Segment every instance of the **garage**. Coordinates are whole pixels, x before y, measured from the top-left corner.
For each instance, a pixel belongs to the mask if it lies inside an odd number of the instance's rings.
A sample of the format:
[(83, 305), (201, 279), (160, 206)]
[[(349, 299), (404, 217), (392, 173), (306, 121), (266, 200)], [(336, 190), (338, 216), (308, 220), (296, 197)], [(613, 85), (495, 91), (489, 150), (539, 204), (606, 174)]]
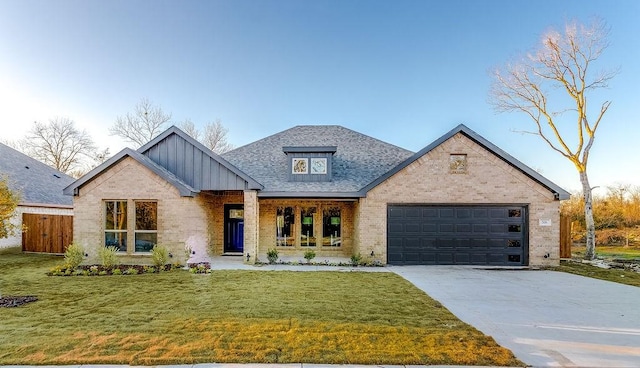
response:
[(522, 205), (505, 206), (485, 205), (388, 205), (387, 210), (387, 263), (394, 265), (471, 265), (520, 266), (528, 264), (528, 256), (527, 207)]

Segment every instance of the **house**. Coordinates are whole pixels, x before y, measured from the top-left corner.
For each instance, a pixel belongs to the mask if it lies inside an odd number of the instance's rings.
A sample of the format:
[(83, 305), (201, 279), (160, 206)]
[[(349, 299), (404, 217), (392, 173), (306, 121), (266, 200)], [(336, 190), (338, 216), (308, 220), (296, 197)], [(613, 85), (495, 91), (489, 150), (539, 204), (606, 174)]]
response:
[(52, 253), (63, 253), (65, 247), (72, 242), (73, 199), (63, 194), (63, 189), (73, 183), (75, 179), (6, 145), (0, 143), (0, 176), (8, 178), (8, 185), (11, 190), (20, 194), (20, 200), (12, 223), (24, 228), (24, 232), (12, 237), (0, 239), (0, 248), (22, 246), (23, 251), (45, 252)]
[(337, 257), (347, 258), (356, 253), (385, 264), (441, 264), (535, 266), (559, 264), (559, 201), (570, 197), (567, 192), (463, 125), (459, 125), (420, 151), (415, 153), (340, 126), (297, 126), (218, 156), (176, 127), (171, 127), (138, 150), (125, 149), (65, 189), (66, 194), (73, 195), (75, 215), (74, 230), (76, 241), (85, 247), (94, 263), (99, 248), (106, 245), (118, 246), (124, 262), (144, 262), (155, 243), (166, 245), (176, 260), (184, 262), (184, 248), (205, 249), (212, 255), (239, 255), (246, 262), (265, 261), (268, 249), (277, 249), (281, 258), (300, 259), (306, 250), (315, 250), (318, 259)]

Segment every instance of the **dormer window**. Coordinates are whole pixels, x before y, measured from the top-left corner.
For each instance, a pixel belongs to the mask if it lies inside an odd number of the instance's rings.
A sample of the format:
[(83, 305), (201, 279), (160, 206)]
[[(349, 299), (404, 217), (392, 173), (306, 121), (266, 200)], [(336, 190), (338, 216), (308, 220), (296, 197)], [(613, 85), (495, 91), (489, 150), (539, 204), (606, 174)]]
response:
[(325, 182), (331, 180), (332, 160), (334, 154), (337, 150), (337, 146), (306, 146), (296, 147), (288, 146), (283, 148), (283, 152), (288, 156), (289, 165), (290, 181), (303, 182)]

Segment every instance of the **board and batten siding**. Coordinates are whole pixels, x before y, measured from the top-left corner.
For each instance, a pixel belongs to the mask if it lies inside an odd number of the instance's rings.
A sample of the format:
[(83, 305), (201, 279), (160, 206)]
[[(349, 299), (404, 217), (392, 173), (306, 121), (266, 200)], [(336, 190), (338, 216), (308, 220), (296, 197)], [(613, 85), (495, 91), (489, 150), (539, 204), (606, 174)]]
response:
[(176, 134), (167, 137), (142, 153), (153, 161), (166, 169), (175, 175), (187, 184), (197, 190), (242, 190), (249, 189), (247, 181), (227, 168), (220, 162), (216, 160), (208, 154)]

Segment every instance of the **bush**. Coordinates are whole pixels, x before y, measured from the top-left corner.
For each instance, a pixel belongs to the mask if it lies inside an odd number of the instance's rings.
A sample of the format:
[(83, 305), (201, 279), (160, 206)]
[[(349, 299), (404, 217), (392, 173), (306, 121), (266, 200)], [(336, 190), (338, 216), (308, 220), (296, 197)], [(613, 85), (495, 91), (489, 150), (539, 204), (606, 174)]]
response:
[(166, 247), (159, 245), (155, 244), (151, 252), (151, 256), (153, 264), (159, 269), (163, 268), (167, 262), (169, 258), (169, 253)]
[(269, 249), (267, 252), (267, 258), (269, 263), (272, 264), (276, 263), (278, 259), (278, 250), (276, 249)]
[(362, 262), (362, 255), (359, 253), (351, 256), (350, 260), (352, 265), (355, 266), (357, 266), (361, 264)]
[(109, 246), (105, 247), (101, 247), (98, 253), (101, 260), (102, 265), (106, 268), (112, 268), (119, 264), (119, 260), (117, 256), (118, 248), (114, 246)]
[(64, 254), (65, 263), (65, 267), (72, 270), (78, 267), (82, 262), (84, 258), (84, 249), (79, 244), (73, 243), (68, 246)]
[(139, 273), (138, 269), (134, 268), (135, 267), (130, 267), (124, 272), (128, 275), (135, 275)]
[(312, 259), (313, 259), (317, 256), (316, 255), (315, 251), (311, 250), (306, 250), (304, 254), (304, 257), (307, 261), (307, 263), (310, 263)]
[(113, 269), (112, 274), (113, 275), (122, 275), (122, 270), (118, 268), (114, 268), (116, 269)]

